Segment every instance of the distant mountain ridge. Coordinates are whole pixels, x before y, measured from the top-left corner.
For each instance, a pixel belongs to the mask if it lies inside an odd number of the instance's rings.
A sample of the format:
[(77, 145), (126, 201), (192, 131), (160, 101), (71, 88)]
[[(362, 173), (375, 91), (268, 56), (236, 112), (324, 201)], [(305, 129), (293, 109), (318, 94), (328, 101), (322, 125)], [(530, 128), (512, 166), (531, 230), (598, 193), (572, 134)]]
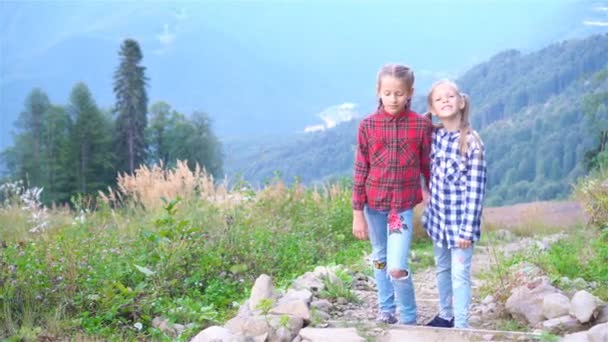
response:
[[(113, 105), (112, 76), (118, 62), (117, 52), (123, 38), (134, 38), (141, 44), (150, 81), (149, 94), (151, 103), (162, 100), (185, 114), (198, 110), (209, 112), (220, 138), (250, 137), (263, 135), (292, 134), (322, 121), (315, 115), (325, 108), (343, 103), (356, 103), (362, 111), (373, 106), (374, 73), (381, 64), (391, 61), (408, 62), (417, 72), (418, 93), (423, 93), (433, 79), (456, 74), (507, 46), (528, 50), (565, 38), (585, 36), (608, 28), (583, 24), (585, 19), (602, 20), (607, 16), (595, 9), (608, 1), (578, 1), (560, 2), (542, 0), (525, 3), (465, 1), (444, 4), (438, 8), (435, 3), (422, 1), (392, 2), (393, 12), (370, 2), (315, 1), (295, 2), (125, 2), (63, 2), (1, 1), (0, 6), (0, 113), (4, 124), (0, 126), (0, 150), (11, 143), (10, 131), (28, 93), (36, 86), (45, 90), (54, 104), (65, 104), (71, 88), (81, 80), (88, 85), (97, 103), (105, 109)], [(449, 31), (463, 37), (462, 41), (444, 39), (441, 33)], [(440, 51), (463, 51), (447, 58)], [(403, 44), (394, 44), (395, 37), (402, 37)], [(335, 18), (345, 18), (338, 26)]]
[[(564, 41), (528, 54), (510, 50), (497, 54), (489, 60), (474, 67), (456, 81), (472, 98), (472, 121), (485, 142), (488, 162), (488, 205), (508, 204), (526, 201), (562, 198), (570, 192), (571, 182), (585, 173), (582, 163), (585, 152), (593, 146), (595, 138), (589, 134), (589, 124), (584, 113), (585, 98), (593, 94), (608, 92), (608, 34), (591, 36), (586, 39)], [(354, 120), (327, 131), (297, 135), (290, 139), (266, 142), (251, 141), (246, 146), (231, 142), (226, 143), (227, 158), (224, 166), (231, 176), (236, 175), (257, 184), (276, 176), (278, 172), (284, 180), (291, 182), (295, 177), (309, 184), (352, 175), (352, 170), (358, 121)], [(422, 113), (426, 110), (425, 99), (420, 95), (414, 102), (414, 109)]]

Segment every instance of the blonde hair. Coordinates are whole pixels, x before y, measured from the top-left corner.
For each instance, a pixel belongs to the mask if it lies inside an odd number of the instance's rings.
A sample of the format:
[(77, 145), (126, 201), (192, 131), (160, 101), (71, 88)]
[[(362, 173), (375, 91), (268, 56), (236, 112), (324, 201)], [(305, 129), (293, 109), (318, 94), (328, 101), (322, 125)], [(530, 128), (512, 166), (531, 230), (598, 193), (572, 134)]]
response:
[[(383, 77), (390, 76), (394, 77), (402, 81), (405, 85), (408, 90), (412, 89), (414, 84), (415, 78), (413, 71), (406, 65), (396, 64), (384, 64), (379, 71), (377, 77), (377, 88), (379, 92), (382, 80)], [(408, 112), (411, 102), (411, 98), (409, 98), (407, 102), (405, 108)], [(378, 99), (378, 109), (381, 109), (383, 105), (381, 99)]]
[[(470, 100), (468, 95), (460, 91), (458, 86), (455, 82), (446, 79), (435, 82), (432, 86), (427, 96), (428, 111), (425, 115), (427, 118), (432, 119), (432, 115), (431, 110), (433, 102), (433, 93), (439, 85), (445, 84), (453, 88), (464, 103), (464, 107), (460, 112), (460, 123), (459, 128), (460, 132), (459, 143), (459, 151), (462, 157), (468, 152), (469, 147), (467, 142), (467, 138), (470, 133), (480, 146), (482, 145), (481, 140), (475, 131), (471, 128), (470, 121)], [(440, 125), (435, 127), (438, 128), (443, 127)]]

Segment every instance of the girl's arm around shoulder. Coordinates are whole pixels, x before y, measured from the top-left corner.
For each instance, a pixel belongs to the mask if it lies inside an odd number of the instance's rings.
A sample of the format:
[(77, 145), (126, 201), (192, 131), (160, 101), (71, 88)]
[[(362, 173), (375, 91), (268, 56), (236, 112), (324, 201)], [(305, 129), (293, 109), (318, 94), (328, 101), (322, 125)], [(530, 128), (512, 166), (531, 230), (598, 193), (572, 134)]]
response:
[(424, 178), (424, 183), (423, 192), (430, 189), (430, 170), (431, 156), (432, 134), (433, 130), (432, 123), (430, 119), (423, 115), (419, 115), (421, 124), (420, 125), (422, 129), (422, 139), (419, 158), (420, 160), (420, 170)]
[(483, 142), (480, 136), (475, 130), (471, 130), (467, 136), (467, 140), (468, 148), (469, 153), (467, 153), (469, 158), (475, 158), (485, 160), (485, 147)]

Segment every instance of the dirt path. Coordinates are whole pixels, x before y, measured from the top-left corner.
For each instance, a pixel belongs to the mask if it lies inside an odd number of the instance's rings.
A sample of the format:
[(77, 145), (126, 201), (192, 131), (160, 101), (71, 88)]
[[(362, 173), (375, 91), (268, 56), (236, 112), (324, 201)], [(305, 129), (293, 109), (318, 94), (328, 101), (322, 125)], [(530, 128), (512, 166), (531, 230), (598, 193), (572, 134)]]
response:
[[(532, 229), (539, 226), (562, 227), (571, 227), (584, 221), (583, 213), (577, 202), (535, 202), (531, 203), (495, 208), (486, 208), (484, 216), (485, 223), (492, 225), (496, 229), (509, 229), (530, 225)], [(496, 256), (500, 253), (511, 253), (518, 250), (529, 248), (533, 244), (538, 243), (532, 238), (520, 238), (513, 236), (511, 241), (504, 241), (498, 245), (494, 240), (492, 245), (483, 244), (477, 247), (474, 253), (472, 283), (473, 294), (471, 312), (481, 308), (483, 299), (479, 297), (479, 289), (482, 284), (479, 275), (490, 271), (493, 264), (497, 263)], [(362, 301), (358, 304), (349, 303), (346, 310), (335, 313), (339, 316), (332, 317), (328, 327), (345, 327), (352, 326), (352, 322), (368, 322), (373, 321), (377, 314), (377, 299), (374, 281), (369, 277), (361, 275), (357, 281), (355, 292)], [(437, 290), (434, 268), (423, 269), (413, 273), (418, 311), (417, 325), (424, 325), (436, 315), (438, 309)], [(366, 324), (365, 333), (370, 340), (377, 340), (387, 335), (387, 327)], [(500, 319), (492, 320), (470, 321), (471, 328), (497, 330), (501, 330)]]

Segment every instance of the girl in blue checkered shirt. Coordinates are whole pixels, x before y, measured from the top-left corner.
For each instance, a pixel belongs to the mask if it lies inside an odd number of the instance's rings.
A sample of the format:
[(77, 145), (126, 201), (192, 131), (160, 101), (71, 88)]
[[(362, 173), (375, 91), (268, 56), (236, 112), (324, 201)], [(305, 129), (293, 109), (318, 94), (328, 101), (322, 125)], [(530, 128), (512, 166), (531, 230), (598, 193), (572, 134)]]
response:
[(423, 216), (423, 223), (428, 234), (433, 239), (439, 297), (439, 313), (427, 326), (468, 328), (468, 310), (471, 299), (471, 262), (474, 242), (479, 240), (486, 179), (486, 166), (483, 143), (477, 133), (471, 128), (469, 120), (469, 98), (459, 91), (458, 87), (453, 81), (443, 80), (433, 85), (428, 95), (429, 115), (437, 118), (441, 123), (433, 132), (431, 163), (430, 198)]

